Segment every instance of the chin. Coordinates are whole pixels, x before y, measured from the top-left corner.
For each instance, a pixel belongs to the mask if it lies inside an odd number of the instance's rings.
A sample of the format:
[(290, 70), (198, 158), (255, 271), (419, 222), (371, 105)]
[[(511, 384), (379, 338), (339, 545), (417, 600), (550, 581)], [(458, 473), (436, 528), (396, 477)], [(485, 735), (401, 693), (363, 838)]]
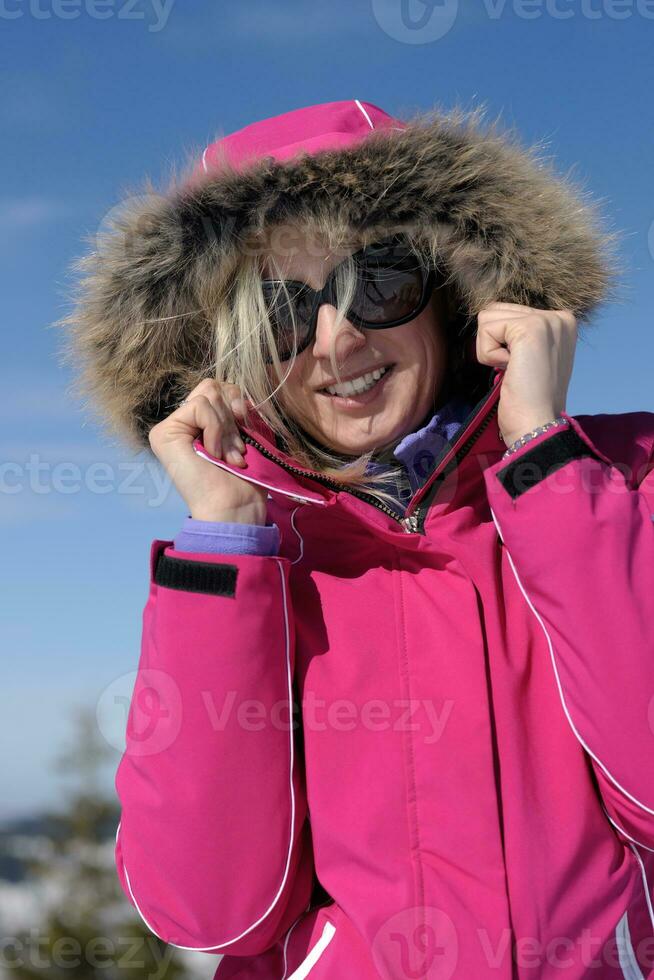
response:
[(305, 424), (307, 431), (324, 446), (339, 454), (357, 456), (370, 451), (380, 451), (400, 440), (405, 433), (411, 430), (407, 426), (411, 423), (412, 413), (404, 417), (387, 420), (382, 413), (378, 415), (339, 420), (340, 425), (332, 427), (330, 419), (323, 419), (324, 425), (317, 425), (315, 417), (312, 425)]
[(401, 435), (394, 436), (395, 431), (402, 432), (402, 428), (398, 425), (391, 428), (385, 426), (383, 431), (375, 431), (372, 435), (368, 435), (358, 438), (354, 437), (349, 441), (342, 441), (339, 445), (338, 452), (354, 455), (359, 455), (371, 451), (379, 451), (399, 440)]

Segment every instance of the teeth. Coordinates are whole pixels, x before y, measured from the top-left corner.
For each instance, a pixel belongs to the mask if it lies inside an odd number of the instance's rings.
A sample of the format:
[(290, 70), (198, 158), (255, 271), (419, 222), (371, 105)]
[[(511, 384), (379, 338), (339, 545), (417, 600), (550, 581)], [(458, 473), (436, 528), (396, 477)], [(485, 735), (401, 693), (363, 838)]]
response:
[(331, 394), (343, 397), (346, 396), (360, 394), (372, 388), (377, 381), (387, 372), (388, 368), (377, 369), (360, 377), (339, 385), (328, 386), (325, 390)]

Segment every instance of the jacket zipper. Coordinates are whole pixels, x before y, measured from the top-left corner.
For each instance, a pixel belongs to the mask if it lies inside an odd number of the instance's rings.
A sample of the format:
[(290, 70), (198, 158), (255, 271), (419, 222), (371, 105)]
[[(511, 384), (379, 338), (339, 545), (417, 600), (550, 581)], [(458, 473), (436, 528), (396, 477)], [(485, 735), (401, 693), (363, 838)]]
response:
[(392, 509), (372, 495), (364, 492), (352, 489), (328, 477), (298, 468), (282, 460), (259, 443), (245, 431), (239, 428), (239, 434), (245, 443), (252, 445), (267, 458), (275, 462), (290, 473), (309, 479), (335, 490), (349, 493), (369, 503), (382, 511), (399, 523), (403, 522), (405, 518), (400, 518)]
[[(386, 514), (402, 526), (406, 533), (425, 533), (424, 528), (425, 519), (435, 493), (442, 480), (461, 460), (483, 432), (494, 416), (498, 407), (496, 403), (451, 459), (446, 469), (435, 477), (432, 474), (433, 484), (423, 484), (419, 492), (429, 485), (429, 493), (422, 499), (420, 504), (412, 514), (401, 517), (387, 505), (371, 494), (350, 488), (332, 478), (296, 467), (282, 460), (239, 427), (239, 433), (246, 444), (251, 444), (264, 456), (273, 461), (292, 474), (309, 479), (336, 491), (348, 493), (368, 503)], [(484, 399), (480, 411), (493, 393), (494, 384)], [(437, 461), (434, 471), (435, 474), (439, 465)], [(411, 502), (406, 509), (411, 510)]]
[[(497, 402), (488, 412), (473, 432), (458, 450), (447, 465), (433, 480), (413, 513), (407, 516), (403, 520), (410, 524), (412, 531), (425, 534), (424, 526), (427, 514), (445, 478), (459, 463), (485, 430), (499, 409)], [(423, 490), (427, 484), (419, 489)], [(411, 509), (410, 503), (407, 509)]]

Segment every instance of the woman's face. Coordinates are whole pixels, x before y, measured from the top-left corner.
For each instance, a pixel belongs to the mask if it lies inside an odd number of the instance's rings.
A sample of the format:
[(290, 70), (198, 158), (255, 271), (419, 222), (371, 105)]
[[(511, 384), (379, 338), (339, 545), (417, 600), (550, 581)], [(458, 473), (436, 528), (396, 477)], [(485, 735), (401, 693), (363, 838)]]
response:
[[(319, 308), (315, 339), (292, 363), (282, 362), (288, 374), (278, 394), (282, 409), (317, 441), (338, 453), (354, 456), (372, 450), (381, 451), (393, 445), (407, 433), (414, 431), (437, 402), (446, 369), (445, 302), (442, 290), (436, 290), (424, 311), (408, 323), (395, 327), (373, 330), (356, 327), (346, 319), (336, 326), (336, 308), (326, 304)], [(267, 260), (263, 269), (264, 278), (282, 276), (307, 283), (314, 289), (321, 288), (333, 267), (343, 260), (343, 254), (318, 253), (314, 247), (309, 252), (296, 248), (275, 254), (276, 271)], [(327, 393), (324, 388), (335, 383), (329, 356), (332, 333), (337, 330), (334, 350), (342, 379), (356, 379), (381, 367), (388, 371), (365, 396), (349, 399)], [(271, 367), (271, 379), (277, 384)]]

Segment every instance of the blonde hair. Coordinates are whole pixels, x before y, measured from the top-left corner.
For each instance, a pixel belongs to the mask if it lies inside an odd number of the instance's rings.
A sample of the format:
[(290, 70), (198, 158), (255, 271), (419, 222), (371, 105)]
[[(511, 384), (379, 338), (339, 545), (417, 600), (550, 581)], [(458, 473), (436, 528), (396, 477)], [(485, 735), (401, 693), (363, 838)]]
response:
[[(365, 469), (377, 450), (370, 450), (350, 460), (313, 440), (282, 406), (279, 394), (296, 356), (295, 343), (290, 357), (282, 362), (278, 357), (274, 334), (261, 286), (262, 256), (267, 258), (279, 284), (279, 291), (288, 302), (289, 297), (283, 274), (271, 250), (271, 235), (268, 231), (241, 243), (227, 270), (223, 265), (217, 281), (207, 282), (201, 306), (210, 314), (215, 346), (215, 376), (217, 381), (234, 383), (283, 443), (284, 450), (301, 468), (313, 471), (343, 487), (367, 492), (387, 504), (395, 503), (398, 497), (379, 486), (393, 478), (392, 473), (366, 474)], [(338, 232), (325, 224), (312, 227), (294, 228), (292, 234), (300, 234), (304, 248), (317, 247), (322, 255), (326, 251), (344, 254), (334, 271), (337, 302), (336, 329), (331, 332), (330, 359), (334, 378), (341, 380), (334, 352), (339, 327), (345, 318), (356, 288), (357, 271), (352, 252), (380, 238), (379, 234), (367, 241), (364, 235), (351, 242), (345, 232)], [(437, 288), (444, 288), (447, 280), (437, 265), (437, 257), (424, 255), (429, 244), (406, 230), (394, 234), (421, 259), (430, 261), (438, 276)], [(269, 355), (277, 384), (271, 383), (271, 365), (265, 361)], [(290, 304), (295, 341), (297, 332), (293, 308)]]

